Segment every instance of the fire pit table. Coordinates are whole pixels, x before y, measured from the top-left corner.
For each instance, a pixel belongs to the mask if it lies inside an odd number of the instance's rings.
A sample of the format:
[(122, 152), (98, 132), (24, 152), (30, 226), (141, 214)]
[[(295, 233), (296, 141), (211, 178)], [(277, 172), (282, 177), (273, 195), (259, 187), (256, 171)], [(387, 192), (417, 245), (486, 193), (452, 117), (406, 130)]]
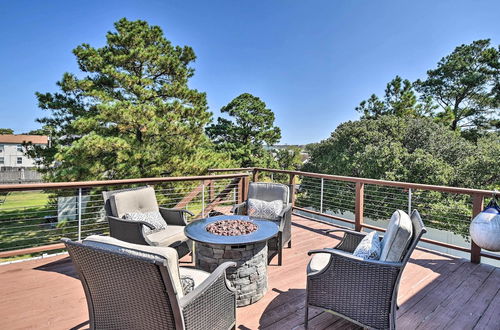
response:
[(217, 266), (227, 261), (237, 262), (237, 267), (232, 267), (227, 270), (227, 278), (237, 290), (237, 307), (249, 305), (261, 299), (267, 291), (267, 240), (278, 233), (278, 227), (273, 221), (238, 215), (224, 215), (202, 219), (191, 223), (185, 227), (185, 235), (195, 242), (195, 261), (198, 268), (210, 272), (214, 271)]

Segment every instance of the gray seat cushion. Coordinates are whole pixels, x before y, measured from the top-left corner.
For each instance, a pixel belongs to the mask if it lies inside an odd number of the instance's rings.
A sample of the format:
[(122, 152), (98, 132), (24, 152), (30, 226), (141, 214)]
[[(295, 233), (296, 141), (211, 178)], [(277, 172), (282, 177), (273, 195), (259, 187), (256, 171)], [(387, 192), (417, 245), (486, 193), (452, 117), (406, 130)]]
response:
[(413, 230), (412, 222), (409, 216), (404, 211), (398, 210), (393, 213), (387, 230), (382, 241), (382, 249), (379, 261), (399, 262), (403, 257), (412, 238)]
[(286, 206), (289, 202), (289, 187), (285, 185), (276, 183), (253, 182), (249, 184), (248, 197), (249, 198), (263, 200), (269, 202), (277, 200), (281, 200)]
[(115, 194), (110, 197), (110, 206), (114, 216), (121, 218), (127, 213), (134, 213), (138, 212), (142, 213), (154, 211), (158, 211), (159, 209), (157, 202), (155, 193), (153, 187), (146, 187), (146, 188), (135, 190), (120, 192)]
[(330, 260), (330, 256), (332, 256), (328, 253), (315, 253), (317, 254), (313, 254), (307, 266), (307, 272), (308, 274), (319, 271), (326, 267), (328, 264)]
[(188, 240), (184, 233), (185, 226), (168, 225), (166, 229), (160, 231), (154, 232), (148, 235), (146, 235), (146, 239), (150, 245), (157, 246), (172, 246), (174, 247)]

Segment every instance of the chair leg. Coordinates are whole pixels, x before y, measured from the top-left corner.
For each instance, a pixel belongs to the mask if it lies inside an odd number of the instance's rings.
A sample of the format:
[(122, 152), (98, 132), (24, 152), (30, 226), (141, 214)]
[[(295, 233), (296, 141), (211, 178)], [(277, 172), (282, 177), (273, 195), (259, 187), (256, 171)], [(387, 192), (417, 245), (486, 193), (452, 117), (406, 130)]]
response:
[(292, 243), (291, 238), (288, 243), (288, 248), (291, 248), (292, 247)]
[(280, 231), (278, 234), (277, 248), (278, 250), (278, 266), (281, 266), (282, 264), (282, 249), (283, 251), (282, 243), (283, 245), (282, 238), (282, 234)]
[(308, 317), (309, 307), (307, 302), (306, 301), (305, 312), (305, 317), (304, 326), (306, 330), (308, 329)]

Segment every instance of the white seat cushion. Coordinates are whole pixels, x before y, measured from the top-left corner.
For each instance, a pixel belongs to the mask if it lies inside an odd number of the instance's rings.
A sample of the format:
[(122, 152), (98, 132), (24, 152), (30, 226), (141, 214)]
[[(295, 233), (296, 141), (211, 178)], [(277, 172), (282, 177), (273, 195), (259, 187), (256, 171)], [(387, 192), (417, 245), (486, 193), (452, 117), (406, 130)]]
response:
[(187, 238), (184, 233), (185, 226), (168, 225), (166, 229), (160, 231), (154, 232), (146, 236), (146, 239), (150, 245), (157, 246), (176, 246), (185, 241), (187, 241)]
[(140, 245), (126, 242), (107, 236), (91, 235), (81, 242), (85, 245), (93, 246), (112, 251), (127, 253), (133, 255), (139, 255), (143, 254), (150, 255), (156, 255), (166, 260), (168, 268), (172, 277), (172, 283), (179, 297), (183, 297), (183, 291), (179, 276), (178, 255), (176, 250), (169, 247)]
[(382, 241), (382, 249), (379, 261), (400, 262), (406, 251), (413, 235), (413, 226), (410, 217), (404, 211), (398, 210), (393, 213), (387, 230)]
[(307, 272), (308, 274), (319, 271), (326, 267), (328, 264), (330, 260), (331, 255), (328, 253), (315, 253), (317, 254), (313, 254), (307, 266)]
[(181, 277), (183, 276), (187, 276), (193, 279), (194, 281), (194, 286), (195, 288), (199, 285), (209, 277), (210, 273), (206, 272), (202, 270), (188, 267), (179, 267), (179, 273)]
[(141, 213), (155, 211), (159, 210), (154, 189), (151, 187), (146, 188), (121, 192), (115, 194), (110, 197), (110, 206), (113, 213), (116, 217), (122, 218), (126, 213), (141, 212)]

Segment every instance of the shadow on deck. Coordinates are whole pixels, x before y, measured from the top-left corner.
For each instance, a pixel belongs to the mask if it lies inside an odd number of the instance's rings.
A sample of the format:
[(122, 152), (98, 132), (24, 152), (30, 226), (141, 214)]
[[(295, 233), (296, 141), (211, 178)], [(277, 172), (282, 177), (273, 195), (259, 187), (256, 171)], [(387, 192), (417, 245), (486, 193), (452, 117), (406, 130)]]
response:
[[(500, 329), (500, 268), (483, 264), (477, 265), (462, 259), (423, 249), (417, 249), (404, 272), (398, 296), (400, 308), (397, 315), (397, 326), (401, 329), (474, 329)], [(55, 257), (0, 266), (0, 315), (3, 329), (35, 328), (40, 329), (88, 329), (88, 317), (85, 297), (70, 260), (66, 255)], [(260, 301), (252, 305), (237, 309), (238, 329), (303, 329), (306, 275), (305, 270), (308, 261), (307, 250), (334, 246), (340, 237), (323, 233), (328, 229), (332, 229), (329, 225), (295, 217), (292, 232), (292, 248), (284, 251), (283, 266), (279, 267), (274, 259), (269, 267), (269, 291)], [(310, 309), (310, 329), (358, 329), (359, 327), (330, 314)]]

